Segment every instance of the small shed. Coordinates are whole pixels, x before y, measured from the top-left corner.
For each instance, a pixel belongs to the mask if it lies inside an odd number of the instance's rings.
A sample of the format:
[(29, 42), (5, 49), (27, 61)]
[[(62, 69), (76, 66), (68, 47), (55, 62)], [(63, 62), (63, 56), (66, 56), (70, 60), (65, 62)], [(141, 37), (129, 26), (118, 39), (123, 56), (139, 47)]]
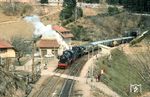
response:
[(60, 46), (56, 39), (42, 39), (38, 41), (37, 44), (38, 49), (39, 47), (41, 57), (45, 57), (47, 55), (51, 56), (52, 55), (56, 55), (57, 56), (58, 55), (58, 51)]

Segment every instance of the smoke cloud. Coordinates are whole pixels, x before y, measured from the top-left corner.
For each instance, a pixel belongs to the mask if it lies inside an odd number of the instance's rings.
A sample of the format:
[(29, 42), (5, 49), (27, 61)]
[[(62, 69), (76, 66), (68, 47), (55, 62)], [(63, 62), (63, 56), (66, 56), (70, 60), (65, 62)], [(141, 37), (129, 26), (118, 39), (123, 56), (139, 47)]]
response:
[(35, 16), (28, 16), (24, 18), (25, 21), (30, 22), (34, 25), (35, 29), (33, 33), (33, 35), (39, 35), (37, 36), (42, 35), (42, 39), (48, 39), (55, 38), (60, 45), (65, 49), (69, 49), (69, 47), (65, 41), (63, 39), (61, 35), (60, 37), (60, 34), (56, 32), (56, 31), (52, 29), (52, 25), (49, 25), (45, 26), (40, 20), (38, 16), (34, 15)]

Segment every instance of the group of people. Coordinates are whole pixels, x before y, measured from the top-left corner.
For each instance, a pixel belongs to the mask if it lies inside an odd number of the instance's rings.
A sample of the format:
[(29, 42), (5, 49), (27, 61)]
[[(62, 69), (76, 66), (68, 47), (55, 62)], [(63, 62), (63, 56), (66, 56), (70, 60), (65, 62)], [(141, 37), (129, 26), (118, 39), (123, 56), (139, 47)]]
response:
[[(104, 74), (104, 70), (103, 69), (99, 72), (101, 73), (99, 73), (95, 76), (96, 82), (100, 82), (101, 80), (102, 75)], [(90, 72), (88, 70), (88, 74), (87, 77), (91, 76), (90, 75)]]

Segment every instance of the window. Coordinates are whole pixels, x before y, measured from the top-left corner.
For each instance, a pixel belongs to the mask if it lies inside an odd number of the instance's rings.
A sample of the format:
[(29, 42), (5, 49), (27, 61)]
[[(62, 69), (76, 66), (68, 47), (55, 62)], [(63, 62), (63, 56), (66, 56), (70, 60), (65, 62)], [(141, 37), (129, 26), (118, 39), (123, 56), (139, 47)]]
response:
[(41, 50), (43, 58), (47, 53), (47, 50), (45, 49), (43, 49)]
[(56, 49), (52, 49), (52, 54), (57, 55), (58, 50)]
[(0, 53), (4, 53), (7, 52), (7, 49), (0, 49)]

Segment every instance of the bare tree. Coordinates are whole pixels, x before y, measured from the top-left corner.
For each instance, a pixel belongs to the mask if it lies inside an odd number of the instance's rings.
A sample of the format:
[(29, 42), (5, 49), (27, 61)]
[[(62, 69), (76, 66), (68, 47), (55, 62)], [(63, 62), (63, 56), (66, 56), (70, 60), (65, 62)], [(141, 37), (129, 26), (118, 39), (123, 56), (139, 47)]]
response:
[(26, 41), (23, 37), (18, 37), (16, 36), (11, 39), (12, 46), (13, 44), (15, 51), (16, 49), (17, 62), (18, 60), (19, 65), (21, 65), (20, 59), (26, 54), (29, 52), (30, 52), (30, 47), (31, 49), (30, 45), (31, 43)]

